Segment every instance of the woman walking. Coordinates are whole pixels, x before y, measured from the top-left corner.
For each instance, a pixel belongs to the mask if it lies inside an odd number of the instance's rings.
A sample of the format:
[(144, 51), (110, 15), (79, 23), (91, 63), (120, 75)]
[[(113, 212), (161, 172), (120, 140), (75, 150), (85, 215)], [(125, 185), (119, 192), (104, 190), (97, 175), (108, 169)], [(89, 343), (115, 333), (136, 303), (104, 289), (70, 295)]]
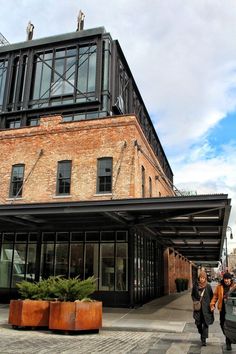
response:
[(202, 346), (206, 346), (206, 340), (208, 337), (208, 326), (214, 322), (214, 315), (210, 308), (210, 303), (213, 296), (213, 292), (211, 287), (207, 281), (207, 275), (205, 271), (201, 271), (198, 278), (198, 282), (193, 286), (191, 295), (193, 301), (200, 301), (201, 305), (199, 310), (194, 309), (193, 313), (193, 317), (199, 333), (200, 334)]
[[(217, 286), (214, 292), (214, 294), (210, 304), (211, 310), (212, 311), (214, 311), (216, 304), (218, 300), (218, 307), (217, 305), (220, 315), (220, 325), (223, 332), (225, 334), (224, 330), (225, 316), (226, 313), (224, 300), (226, 297), (229, 291), (230, 291), (236, 286), (233, 284), (232, 275), (229, 273), (225, 273), (221, 282)], [(232, 351), (231, 343), (230, 339), (225, 336), (226, 340), (226, 349), (230, 351), (231, 349)]]

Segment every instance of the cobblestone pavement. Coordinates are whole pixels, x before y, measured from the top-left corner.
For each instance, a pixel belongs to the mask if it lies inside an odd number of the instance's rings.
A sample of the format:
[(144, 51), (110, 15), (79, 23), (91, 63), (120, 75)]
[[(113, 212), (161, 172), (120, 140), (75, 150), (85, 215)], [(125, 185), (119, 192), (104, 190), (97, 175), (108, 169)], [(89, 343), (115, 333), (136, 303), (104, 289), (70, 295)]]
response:
[[(100, 353), (129, 354), (129, 353), (146, 354), (226, 354), (223, 342), (223, 336), (217, 329), (220, 324), (213, 325), (209, 335), (207, 347), (200, 347), (199, 335), (196, 333), (195, 324), (191, 323), (186, 325), (183, 333), (148, 332), (134, 331), (118, 331), (102, 330), (97, 334), (74, 334), (70, 335), (54, 333), (49, 331), (37, 330), (13, 329), (8, 324), (0, 324), (0, 354), (7, 354), (14, 353), (23, 354), (93, 354)], [(236, 345), (234, 345), (232, 354), (236, 354)]]

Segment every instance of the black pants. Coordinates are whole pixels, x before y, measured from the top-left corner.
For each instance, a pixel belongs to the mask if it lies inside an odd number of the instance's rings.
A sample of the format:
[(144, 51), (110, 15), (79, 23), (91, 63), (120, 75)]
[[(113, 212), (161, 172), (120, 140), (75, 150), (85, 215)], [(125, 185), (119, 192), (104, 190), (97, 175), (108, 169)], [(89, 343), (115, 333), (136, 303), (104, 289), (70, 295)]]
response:
[[(225, 335), (224, 329), (225, 317), (226, 312), (225, 311), (225, 305), (223, 302), (222, 306), (222, 310), (220, 312), (220, 324), (222, 331), (224, 334)], [(226, 337), (226, 344), (229, 343), (227, 344), (231, 344), (231, 343), (230, 339)]]
[(201, 313), (200, 318), (200, 322), (197, 326), (199, 334), (200, 332), (201, 338), (201, 339), (205, 339), (208, 338), (208, 328), (209, 330), (208, 326), (205, 321), (204, 317), (202, 313), (202, 310)]

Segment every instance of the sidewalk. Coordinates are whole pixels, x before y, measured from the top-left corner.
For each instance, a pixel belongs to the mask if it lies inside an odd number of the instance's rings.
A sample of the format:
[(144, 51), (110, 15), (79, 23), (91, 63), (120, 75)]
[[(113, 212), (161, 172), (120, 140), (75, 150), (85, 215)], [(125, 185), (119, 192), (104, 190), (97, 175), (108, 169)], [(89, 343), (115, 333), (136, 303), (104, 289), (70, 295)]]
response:
[(103, 313), (103, 329), (126, 330), (155, 331), (174, 332), (180, 333), (183, 332), (186, 323), (193, 322), (192, 311), (192, 303), (190, 290), (183, 293), (173, 294), (161, 297), (143, 305), (144, 306), (134, 309), (104, 308)]
[[(103, 308), (103, 324), (102, 328), (98, 334), (80, 334), (72, 335), (53, 333), (52, 331), (23, 329), (15, 330), (8, 324), (8, 310), (9, 306), (5, 304), (0, 304), (0, 354), (6, 354), (14, 353), (23, 354), (96, 354), (100, 353), (113, 354), (224, 354), (229, 353), (225, 350), (224, 337), (219, 326), (219, 315), (216, 311), (214, 324), (209, 327), (209, 338), (207, 342), (207, 347), (201, 347), (201, 342), (192, 315), (192, 304), (190, 291), (186, 291), (181, 293), (165, 296), (154, 300), (138, 308), (133, 309), (117, 308)], [(236, 345), (233, 346), (232, 354), (236, 354)]]
[[(190, 291), (186, 291), (186, 292), (164, 296), (154, 300), (138, 308), (133, 309), (125, 308), (103, 308), (103, 325), (102, 329), (107, 330), (152, 331), (174, 332), (179, 333), (183, 332), (186, 323), (193, 322), (192, 313), (192, 305)], [(9, 306), (6, 304), (0, 304), (0, 324), (7, 324), (8, 318), (8, 310)]]

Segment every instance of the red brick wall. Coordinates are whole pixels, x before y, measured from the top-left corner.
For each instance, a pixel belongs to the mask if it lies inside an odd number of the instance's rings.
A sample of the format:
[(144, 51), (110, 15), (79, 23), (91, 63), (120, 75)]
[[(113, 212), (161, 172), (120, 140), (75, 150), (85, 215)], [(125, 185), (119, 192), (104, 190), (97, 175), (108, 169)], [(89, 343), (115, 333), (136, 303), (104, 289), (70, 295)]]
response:
[(164, 272), (165, 276), (164, 281), (164, 289), (166, 295), (169, 294), (177, 292), (176, 287), (175, 279), (178, 278), (184, 278), (189, 280), (188, 284), (188, 288), (192, 288), (192, 265), (190, 261), (189, 261), (184, 257), (172, 248), (167, 248), (164, 253), (164, 268), (165, 266)]
[[(152, 178), (152, 185), (153, 197), (161, 195), (162, 196), (173, 195), (172, 189), (160, 175), (156, 167), (161, 168), (139, 125), (135, 116), (122, 116), (76, 122), (63, 123), (60, 115), (41, 118), (39, 127), (26, 127), (17, 129), (0, 131), (0, 149), (1, 153), (0, 162), (1, 166), (0, 173), (1, 188), (0, 203), (10, 203), (9, 194), (9, 189), (12, 165), (20, 163), (25, 164), (25, 178), (30, 174), (28, 180), (24, 183), (22, 199), (15, 201), (20, 203), (49, 202), (58, 201), (56, 194), (57, 164), (59, 160), (72, 160), (71, 196), (63, 197), (63, 201), (132, 198), (141, 197), (141, 165), (145, 167), (146, 177), (145, 196), (148, 196), (148, 176)], [(102, 157), (113, 157), (113, 194), (96, 195), (97, 159)], [(38, 159), (41, 149), (43, 149), (43, 155)]]

